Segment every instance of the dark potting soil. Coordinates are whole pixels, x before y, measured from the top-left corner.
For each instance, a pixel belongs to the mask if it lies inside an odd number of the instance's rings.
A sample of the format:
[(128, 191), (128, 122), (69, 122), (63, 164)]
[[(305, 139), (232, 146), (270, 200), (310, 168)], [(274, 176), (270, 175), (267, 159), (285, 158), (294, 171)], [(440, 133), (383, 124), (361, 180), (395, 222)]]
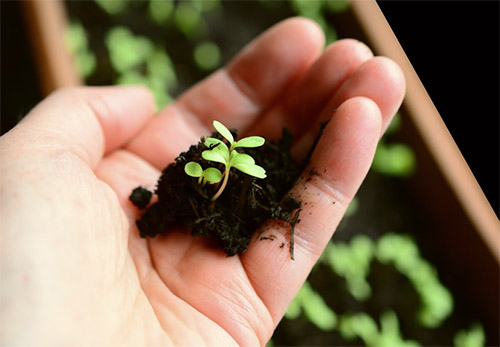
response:
[[(153, 237), (166, 232), (174, 225), (187, 226), (193, 236), (201, 236), (209, 238), (229, 256), (244, 252), (247, 248), (253, 234), (263, 222), (271, 218), (287, 222), (290, 227), (290, 253), (293, 260), (293, 229), (298, 220), (301, 202), (287, 193), (299, 176), (301, 165), (297, 165), (291, 156), (290, 149), (292, 142), (292, 134), (285, 129), (279, 142), (267, 141), (263, 146), (256, 148), (246, 148), (242, 151), (253, 157), (257, 164), (265, 168), (267, 177), (263, 179), (255, 178), (235, 169), (231, 170), (227, 186), (220, 197), (212, 202), (211, 198), (216, 192), (219, 186), (211, 184), (200, 185), (197, 178), (190, 177), (184, 171), (184, 166), (189, 162), (193, 161), (201, 164), (202, 168), (213, 167), (214, 163), (202, 159), (201, 153), (207, 149), (202, 140), (178, 156), (175, 161), (164, 169), (155, 190), (158, 200), (143, 210), (136, 223), (141, 237)], [(152, 193), (138, 186), (132, 193), (130, 199), (138, 208), (143, 209), (148, 205)], [(212, 136), (224, 140), (216, 131)], [(231, 130), (235, 139), (237, 131)]]

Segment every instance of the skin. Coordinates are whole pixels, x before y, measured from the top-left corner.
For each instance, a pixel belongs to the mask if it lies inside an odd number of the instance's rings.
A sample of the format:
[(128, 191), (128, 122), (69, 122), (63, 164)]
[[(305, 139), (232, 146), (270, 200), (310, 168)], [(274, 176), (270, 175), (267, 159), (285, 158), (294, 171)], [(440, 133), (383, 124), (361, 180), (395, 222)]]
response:
[[(227, 66), (192, 88), (171, 105), (153, 117), (154, 101), (145, 89), (137, 87), (74, 88), (57, 91), (39, 104), (12, 130), (0, 138), (0, 243), (1, 247), (0, 342), (6, 345), (186, 345), (233, 345), (254, 346), (266, 343), (327, 243), (368, 171), (378, 141), (403, 99), (405, 84), (403, 74), (397, 65), (387, 58), (375, 57), (364, 44), (353, 40), (341, 40), (323, 50), (323, 37), (318, 27), (309, 20), (294, 18), (278, 24), (252, 42)], [(293, 149), (299, 158), (306, 153), (321, 121), (331, 119), (309, 163), (320, 174), (309, 181), (299, 180), (292, 191), (306, 203), (295, 232), (295, 260), (291, 262), (287, 247), (278, 247), (283, 242), (288, 245), (288, 228), (270, 221), (265, 232), (277, 236), (275, 241), (252, 241), (246, 253), (229, 258), (200, 238), (192, 238), (183, 230), (175, 230), (154, 239), (140, 239), (134, 223), (138, 213), (128, 200), (131, 190), (138, 185), (154, 186), (162, 168), (201, 136), (211, 133), (213, 119), (240, 130), (240, 136), (258, 135), (273, 138), (279, 137), (282, 126), (289, 126), (299, 139)]]

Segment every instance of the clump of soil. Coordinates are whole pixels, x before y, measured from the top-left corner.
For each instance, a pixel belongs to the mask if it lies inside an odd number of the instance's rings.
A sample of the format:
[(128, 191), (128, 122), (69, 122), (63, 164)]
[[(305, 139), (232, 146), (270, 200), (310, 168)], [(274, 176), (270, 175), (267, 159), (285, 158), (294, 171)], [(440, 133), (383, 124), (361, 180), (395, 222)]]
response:
[[(267, 177), (263, 179), (255, 178), (235, 169), (231, 170), (227, 186), (222, 194), (216, 201), (212, 202), (211, 198), (217, 190), (218, 185), (207, 184), (203, 186), (198, 183), (198, 179), (188, 176), (184, 171), (184, 166), (191, 161), (199, 163), (204, 168), (213, 167), (214, 163), (202, 159), (201, 153), (207, 149), (202, 138), (199, 143), (190, 147), (188, 151), (180, 154), (175, 161), (164, 169), (155, 190), (158, 200), (143, 211), (136, 223), (141, 237), (154, 237), (159, 234), (167, 232), (172, 225), (188, 226), (193, 236), (201, 236), (209, 238), (229, 256), (244, 252), (247, 248), (253, 234), (262, 223), (270, 218), (287, 222), (290, 226), (290, 253), (293, 260), (293, 230), (297, 222), (301, 204), (295, 197), (286, 195), (300, 175), (302, 165), (297, 165), (291, 156), (290, 149), (292, 142), (292, 134), (284, 128), (282, 137), (278, 142), (268, 141), (261, 147), (254, 148), (236, 149), (252, 156), (257, 164), (265, 169)], [(148, 205), (151, 195), (143, 188), (137, 187), (129, 198), (136, 206), (142, 209)], [(223, 138), (216, 132), (211, 136), (223, 140)], [(235, 139), (237, 131), (231, 130)]]

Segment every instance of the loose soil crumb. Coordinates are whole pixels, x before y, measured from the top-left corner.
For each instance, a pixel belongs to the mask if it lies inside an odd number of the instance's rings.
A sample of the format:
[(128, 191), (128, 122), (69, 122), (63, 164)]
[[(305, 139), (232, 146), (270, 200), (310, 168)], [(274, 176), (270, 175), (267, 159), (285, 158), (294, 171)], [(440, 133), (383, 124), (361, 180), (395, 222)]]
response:
[[(293, 260), (294, 231), (301, 209), (301, 202), (296, 197), (286, 195), (300, 175), (301, 169), (294, 161), (290, 152), (292, 137), (290, 131), (284, 130), (280, 142), (267, 141), (263, 146), (256, 148), (246, 148), (242, 151), (252, 156), (257, 164), (266, 169), (267, 179), (258, 179), (245, 174), (235, 169), (231, 170), (228, 185), (220, 197), (214, 203), (209, 199), (217, 192), (218, 185), (207, 184), (203, 187), (198, 184), (198, 179), (188, 176), (184, 171), (184, 165), (191, 161), (199, 162), (204, 169), (215, 165), (202, 159), (201, 154), (206, 148), (201, 139), (199, 143), (190, 147), (188, 151), (180, 154), (175, 161), (164, 169), (155, 190), (158, 200), (143, 211), (136, 223), (141, 237), (154, 237), (159, 234), (167, 232), (172, 225), (188, 226), (193, 236), (201, 236), (209, 238), (229, 256), (244, 252), (247, 248), (253, 233), (268, 219), (283, 220), (290, 226), (290, 253)], [(138, 187), (131, 193), (130, 200), (142, 210), (148, 203), (150, 198), (145, 198), (144, 188)], [(216, 131), (212, 136), (223, 140)], [(237, 131), (231, 130), (235, 139)]]
[(274, 241), (276, 238), (276, 236), (272, 234), (268, 236), (264, 236), (260, 237), (259, 241), (260, 240), (267, 240)]
[(133, 190), (129, 198), (132, 202), (132, 203), (138, 207), (138, 208), (143, 209), (148, 205), (152, 196), (152, 192), (140, 186)]

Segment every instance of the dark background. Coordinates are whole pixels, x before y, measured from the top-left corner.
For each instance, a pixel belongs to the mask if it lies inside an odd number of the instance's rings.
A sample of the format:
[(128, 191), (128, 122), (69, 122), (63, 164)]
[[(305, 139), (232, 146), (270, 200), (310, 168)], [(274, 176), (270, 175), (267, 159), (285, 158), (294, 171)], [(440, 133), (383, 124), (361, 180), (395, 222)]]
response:
[[(445, 122), (486, 195), (498, 216), (499, 210), (499, 65), (499, 1), (377, 1), (430, 96)], [(0, 1), (1, 21), (1, 100), (0, 126), (2, 134), (9, 129), (39, 101), (41, 97), (24, 23), (20, 1)]]
[(381, 9), (431, 98), (497, 215), (499, 214), (499, 126), (499, 1), (377, 1)]

